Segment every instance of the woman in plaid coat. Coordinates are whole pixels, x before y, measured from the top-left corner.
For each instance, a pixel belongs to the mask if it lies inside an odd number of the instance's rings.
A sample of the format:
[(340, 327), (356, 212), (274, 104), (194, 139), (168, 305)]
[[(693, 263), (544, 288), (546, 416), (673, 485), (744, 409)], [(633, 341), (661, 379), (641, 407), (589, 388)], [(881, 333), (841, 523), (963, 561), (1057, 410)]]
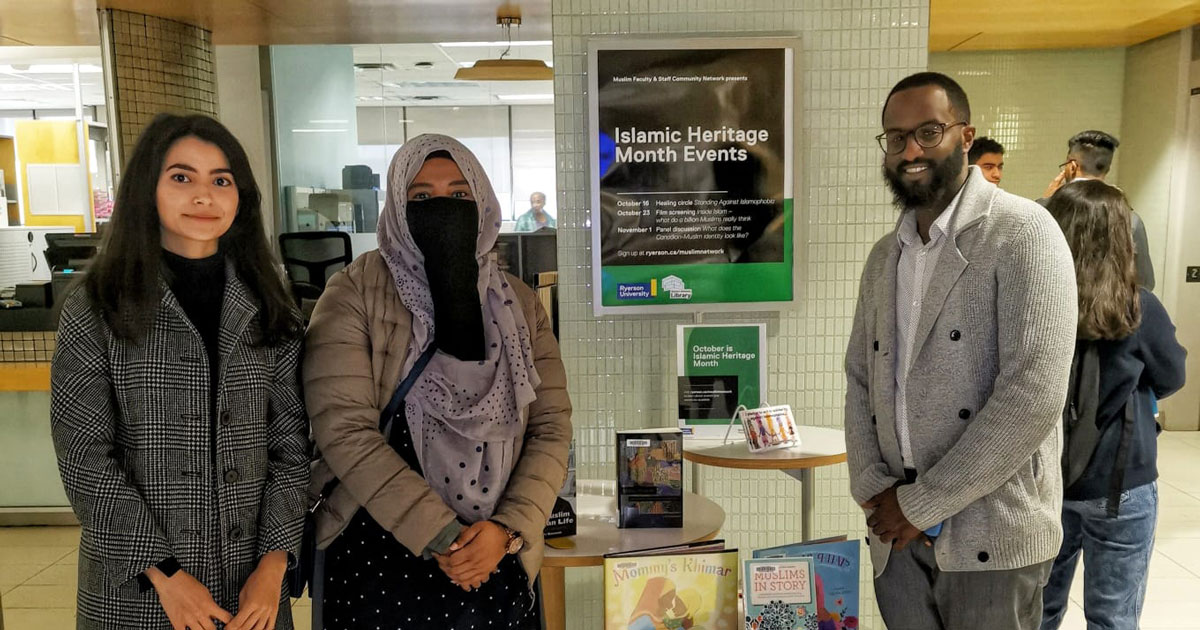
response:
[(309, 457), (307, 421), (297, 379), (302, 339), (300, 321), (279, 275), (262, 228), (259, 193), (243, 149), (225, 127), (208, 117), (161, 115), (144, 130), (123, 177), (107, 239), (85, 278), (63, 303), (52, 371), (52, 431), (65, 490), (82, 525), (79, 553), (77, 628), (210, 630), (222, 623), (229, 630), (291, 629), (289, 594), (282, 582), (288, 562), (297, 555), (302, 532)]

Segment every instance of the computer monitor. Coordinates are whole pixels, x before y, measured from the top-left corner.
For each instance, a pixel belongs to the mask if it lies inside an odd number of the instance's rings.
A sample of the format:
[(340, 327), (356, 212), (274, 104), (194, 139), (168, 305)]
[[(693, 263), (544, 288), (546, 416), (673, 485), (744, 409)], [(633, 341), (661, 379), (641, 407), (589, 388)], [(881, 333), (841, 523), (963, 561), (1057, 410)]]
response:
[(101, 246), (102, 238), (98, 233), (50, 233), (45, 235), (47, 246), (45, 253), (46, 260), (53, 270), (57, 271), (69, 268), (81, 268), (85, 267), (89, 259), (95, 256)]

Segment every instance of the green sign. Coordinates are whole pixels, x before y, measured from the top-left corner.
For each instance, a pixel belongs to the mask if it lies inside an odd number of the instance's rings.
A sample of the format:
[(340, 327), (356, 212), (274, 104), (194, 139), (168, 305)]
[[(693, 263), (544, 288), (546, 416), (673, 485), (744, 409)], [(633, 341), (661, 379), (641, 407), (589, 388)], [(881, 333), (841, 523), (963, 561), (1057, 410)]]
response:
[(766, 386), (765, 324), (744, 325), (682, 325), (677, 328), (678, 390), (678, 415), (681, 428), (696, 435), (706, 434), (710, 436), (724, 432), (739, 405), (755, 409), (764, 403)]

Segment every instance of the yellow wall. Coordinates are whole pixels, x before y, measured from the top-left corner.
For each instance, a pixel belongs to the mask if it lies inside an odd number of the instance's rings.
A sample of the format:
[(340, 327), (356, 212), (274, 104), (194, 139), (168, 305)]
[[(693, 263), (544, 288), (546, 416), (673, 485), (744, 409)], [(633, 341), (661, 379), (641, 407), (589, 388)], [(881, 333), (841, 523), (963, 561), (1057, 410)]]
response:
[[(19, 169), (21, 208), (24, 226), (72, 226), (77, 233), (85, 230), (84, 218), (79, 216), (34, 215), (30, 213), (28, 199), (28, 179), (26, 167), (31, 164), (79, 163), (77, 123), (73, 121), (41, 121), (35, 120), (16, 122), (16, 150)], [(94, 212), (92, 201), (89, 195), (89, 212)], [(89, 190), (91, 189), (89, 173)]]

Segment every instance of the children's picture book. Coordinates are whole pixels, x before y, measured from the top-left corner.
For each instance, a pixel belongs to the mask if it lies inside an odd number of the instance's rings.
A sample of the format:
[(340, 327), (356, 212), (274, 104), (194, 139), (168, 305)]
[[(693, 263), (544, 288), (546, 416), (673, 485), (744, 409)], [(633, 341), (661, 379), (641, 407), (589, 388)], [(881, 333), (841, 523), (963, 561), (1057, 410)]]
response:
[[(752, 551), (755, 559), (811, 558), (814, 564), (815, 611), (816, 624), (810, 627), (820, 630), (856, 630), (859, 626), (859, 591), (860, 545), (859, 540), (847, 540), (845, 536), (830, 538)], [(761, 627), (757, 630), (767, 630)]]
[(744, 427), (750, 452), (761, 452), (801, 445), (790, 404), (754, 409), (740, 409), (738, 415)]
[(725, 551), (725, 541), (721, 539), (707, 540), (660, 547), (646, 548), (629, 551), (605, 554), (604, 558), (636, 557), (670, 555), (689, 554)]
[(663, 549), (605, 556), (605, 630), (736, 630), (738, 626), (738, 555), (736, 550), (708, 549), (714, 543), (704, 543), (697, 546)]
[(683, 438), (680, 429), (618, 431), (616, 460), (618, 472), (617, 487), (618, 527), (625, 528), (683, 527)]
[(576, 535), (577, 528), (576, 500), (576, 482), (575, 443), (573, 439), (569, 446), (568, 456), (567, 475), (562, 488), (559, 492), (553, 509), (544, 530), (544, 538), (549, 539)]
[(743, 588), (745, 612), (745, 630), (807, 630), (818, 627), (814, 578), (814, 560), (809, 557), (752, 559), (744, 562), (743, 579)]

